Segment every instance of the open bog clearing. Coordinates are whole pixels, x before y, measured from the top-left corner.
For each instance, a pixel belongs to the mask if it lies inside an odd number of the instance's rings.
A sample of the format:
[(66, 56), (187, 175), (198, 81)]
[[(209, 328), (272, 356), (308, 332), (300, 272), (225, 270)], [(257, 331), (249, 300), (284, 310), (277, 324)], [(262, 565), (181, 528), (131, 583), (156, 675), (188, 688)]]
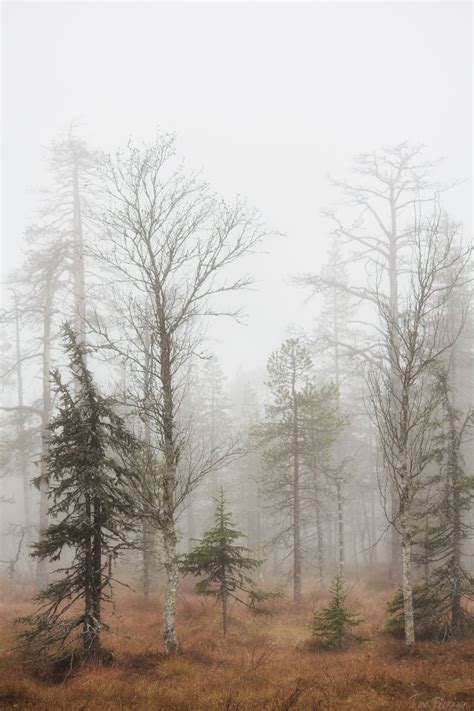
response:
[[(114, 660), (109, 667), (81, 668), (64, 681), (40, 677), (13, 652), (3, 652), (1, 660), (0, 709), (82, 709), (115, 710), (122, 709), (195, 711), (217, 709), (244, 711), (248, 709), (332, 709), (408, 711), (422, 709), (474, 709), (474, 647), (471, 641), (451, 643), (419, 643), (413, 654), (408, 655), (403, 645), (380, 632), (386, 616), (385, 603), (392, 593), (390, 589), (371, 593), (361, 584), (353, 587), (351, 594), (352, 606), (365, 617), (360, 632), (368, 641), (339, 652), (313, 652), (308, 649), (312, 611), (324, 598), (316, 592), (306, 594), (299, 611), (287, 600), (278, 601), (272, 615), (257, 615), (236, 605), (231, 607), (229, 632), (225, 640), (222, 634), (220, 609), (214, 603), (191, 594), (180, 594), (178, 608), (181, 630), (182, 652), (166, 657), (161, 637), (162, 601), (157, 592), (146, 604), (137, 593), (119, 594), (111, 633), (104, 638), (105, 645), (114, 652)], [(11, 619), (30, 610), (27, 595), (24, 599), (6, 602), (1, 605), (2, 648), (11, 646), (14, 634)]]

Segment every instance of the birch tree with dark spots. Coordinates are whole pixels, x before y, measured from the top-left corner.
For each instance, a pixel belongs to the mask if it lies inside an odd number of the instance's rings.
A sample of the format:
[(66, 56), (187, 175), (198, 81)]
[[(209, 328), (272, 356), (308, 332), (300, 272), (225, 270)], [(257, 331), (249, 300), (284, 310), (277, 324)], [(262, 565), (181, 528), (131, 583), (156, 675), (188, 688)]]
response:
[[(187, 387), (186, 382), (193, 356), (202, 351), (203, 324), (206, 319), (223, 315), (238, 318), (240, 307), (222, 303), (221, 296), (231, 297), (251, 283), (251, 278), (235, 266), (260, 243), (264, 233), (255, 213), (248, 210), (240, 198), (231, 204), (219, 199), (195, 173), (187, 174), (175, 158), (175, 142), (172, 136), (160, 135), (151, 144), (138, 146), (131, 141), (126, 149), (104, 160), (102, 172), (106, 206), (100, 221), (105, 238), (97, 255), (110, 275), (109, 297), (114, 306), (116, 317), (105, 322), (97, 316), (97, 332), (103, 349), (127, 361), (134, 374), (137, 412), (149, 420), (152, 437), (152, 446), (164, 462), (152, 483), (153, 497), (142, 497), (148, 508), (148, 514), (162, 536), (167, 581), (165, 594), (164, 635), (166, 652), (176, 652), (179, 646), (176, 630), (176, 602), (178, 589), (177, 520), (186, 498), (205, 475), (223, 466), (227, 457), (235, 457), (235, 447), (231, 442), (217, 443), (211, 452), (195, 452), (189, 445), (188, 425), (182, 416), (181, 406)], [(146, 360), (145, 332), (154, 345), (152, 362)], [(146, 378), (149, 384), (147, 400), (142, 397)]]
[(463, 246), (456, 231), (452, 229), (444, 214), (437, 211), (428, 222), (422, 223), (412, 237), (413, 259), (406, 288), (399, 296), (399, 311), (394, 318), (390, 299), (380, 293), (374, 292), (387, 342), (384, 351), (390, 360), (384, 369), (373, 369), (368, 376), (370, 410), (378, 436), (378, 443), (392, 493), (390, 508), (386, 511), (387, 518), (400, 536), (402, 548), (402, 586), (404, 606), (405, 641), (410, 648), (415, 644), (412, 565), (414, 503), (429, 464), (435, 461), (437, 454), (438, 413), (444, 398), (437, 373), (450, 349), (454, 346), (462, 326), (455, 333), (451, 332), (448, 316), (449, 299), (456, 288), (463, 280), (472, 250)]
[[(401, 296), (405, 273), (412, 257), (414, 241), (420, 220), (429, 217), (436, 205), (439, 193), (448, 186), (440, 186), (433, 177), (437, 162), (428, 159), (423, 146), (404, 142), (355, 156), (350, 175), (347, 179), (331, 180), (339, 195), (338, 202), (326, 211), (343, 256), (348, 262), (363, 265), (364, 280), (352, 282), (346, 279), (343, 270), (324, 270), (319, 274), (302, 275), (298, 281), (316, 292), (330, 294), (343, 313), (344, 295), (365, 308), (357, 317), (357, 325), (365, 330), (356, 337), (350, 337), (334, 324), (329, 342), (340, 362), (349, 359), (363, 367), (372, 368), (383, 365), (381, 347), (388, 345), (383, 338), (384, 321), (378, 322), (378, 295), (382, 295), (391, 312), (391, 319), (395, 325), (402, 302)], [(400, 581), (401, 559), (400, 537), (394, 528), (391, 532), (389, 576), (392, 581)], [(392, 500), (391, 507), (395, 516), (397, 505), (397, 492), (393, 490), (387, 493)], [(393, 387), (399, 387), (396, 381), (397, 373), (392, 371)], [(386, 354), (389, 361), (393, 361), (393, 354)], [(393, 342), (392, 346), (396, 350), (399, 343)]]

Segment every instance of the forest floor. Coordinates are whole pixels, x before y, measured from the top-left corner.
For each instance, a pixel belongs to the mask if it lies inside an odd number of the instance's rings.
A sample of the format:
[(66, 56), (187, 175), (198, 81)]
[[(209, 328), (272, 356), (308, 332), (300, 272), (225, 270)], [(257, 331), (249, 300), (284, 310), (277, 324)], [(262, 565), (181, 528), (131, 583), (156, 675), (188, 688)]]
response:
[(369, 640), (340, 652), (314, 652), (308, 647), (312, 612), (326, 598), (318, 592), (308, 593), (297, 611), (288, 599), (278, 601), (272, 615), (257, 615), (238, 605), (232, 605), (230, 630), (226, 638), (222, 636), (220, 610), (212, 601), (200, 598), (190, 592), (179, 595), (178, 629), (182, 650), (179, 655), (164, 656), (161, 635), (161, 599), (158, 593), (146, 603), (138, 593), (125, 592), (118, 595), (115, 616), (109, 616), (112, 632), (104, 637), (104, 643), (115, 654), (111, 666), (92, 669), (83, 667), (61, 682), (35, 677), (31, 668), (12, 650), (15, 630), (12, 621), (16, 616), (28, 614), (32, 609), (26, 593), (0, 603), (0, 709), (68, 711), (136, 709), (142, 711), (180, 710), (185, 711), (217, 710), (236, 711), (259, 710), (286, 711), (290, 709), (372, 711), (453, 710), (474, 711), (474, 642), (420, 643), (412, 655), (407, 655), (401, 642), (387, 637), (382, 631), (385, 619), (385, 604), (394, 591), (374, 583), (370, 589), (361, 583), (353, 585), (347, 603), (366, 619), (357, 631)]

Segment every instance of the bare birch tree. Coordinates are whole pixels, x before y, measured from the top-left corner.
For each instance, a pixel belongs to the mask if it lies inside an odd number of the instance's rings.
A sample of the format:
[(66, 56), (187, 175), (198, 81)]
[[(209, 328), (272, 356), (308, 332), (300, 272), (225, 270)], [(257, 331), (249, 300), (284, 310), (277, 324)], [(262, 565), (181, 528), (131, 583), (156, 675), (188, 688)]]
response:
[[(364, 306), (365, 316), (360, 316), (357, 323), (367, 331), (363, 341), (346, 338), (334, 331), (330, 348), (338, 348), (338, 358), (348, 356), (357, 359), (370, 368), (380, 361), (380, 346), (383, 341), (383, 328), (368, 313), (379, 310), (373, 287), (374, 280), (378, 279), (377, 293), (383, 293), (391, 309), (393, 321), (397, 318), (401, 285), (410, 257), (414, 232), (421, 215), (430, 213), (440, 188), (431, 177), (436, 164), (425, 158), (424, 147), (405, 142), (356, 156), (350, 179), (331, 181), (341, 196), (340, 205), (325, 212), (334, 226), (334, 232), (352, 264), (362, 265), (367, 276), (367, 283), (350, 283), (329, 272), (318, 275), (310, 274), (300, 277), (299, 281), (319, 292), (332, 288), (335, 294), (347, 294)], [(400, 545), (397, 533), (393, 530), (390, 545), (390, 579), (399, 580)], [(394, 510), (396, 507), (396, 493), (392, 492)]]
[[(138, 398), (137, 403), (149, 419), (158, 453), (149, 513), (162, 535), (167, 582), (165, 595), (164, 638), (167, 652), (175, 652), (178, 648), (175, 617), (178, 586), (178, 569), (176, 520), (183, 501), (200, 479), (235, 454), (235, 448), (230, 444), (205, 455), (189, 447), (188, 425), (180, 416), (180, 406), (186, 387), (186, 376), (193, 355), (199, 350), (203, 339), (202, 318), (222, 315), (237, 317), (240, 311), (218, 303), (218, 296), (237, 292), (251, 283), (249, 276), (236, 273), (234, 265), (257, 245), (264, 236), (254, 214), (250, 214), (239, 199), (232, 206), (217, 198), (196, 174), (187, 175), (175, 159), (174, 137), (159, 135), (151, 145), (138, 146), (130, 142), (126, 150), (104, 160), (103, 171), (103, 189), (108, 203), (100, 221), (105, 234), (104, 244), (98, 255), (111, 274), (110, 295), (118, 315), (117, 328), (99, 323), (97, 329), (104, 347), (127, 360), (137, 382), (149, 379), (147, 402)], [(153, 359), (147, 364), (145, 334), (154, 341)]]
[(442, 401), (436, 370), (442, 363), (443, 357), (455, 342), (458, 334), (451, 332), (447, 317), (449, 297), (462, 278), (470, 253), (459, 245), (455, 231), (450, 230), (443, 216), (438, 212), (429, 222), (419, 226), (412, 236), (413, 261), (405, 295), (399, 294), (399, 311), (394, 315), (392, 301), (378, 291), (374, 293), (386, 339), (384, 351), (387, 361), (386, 368), (373, 368), (368, 375), (369, 399), (385, 470), (388, 476), (392, 499), (387, 515), (392, 525), (400, 534), (402, 550), (402, 583), (404, 607), (405, 641), (409, 647), (415, 644), (413, 608), (411, 558), (412, 554), (413, 504), (425, 470), (436, 454), (437, 411)]

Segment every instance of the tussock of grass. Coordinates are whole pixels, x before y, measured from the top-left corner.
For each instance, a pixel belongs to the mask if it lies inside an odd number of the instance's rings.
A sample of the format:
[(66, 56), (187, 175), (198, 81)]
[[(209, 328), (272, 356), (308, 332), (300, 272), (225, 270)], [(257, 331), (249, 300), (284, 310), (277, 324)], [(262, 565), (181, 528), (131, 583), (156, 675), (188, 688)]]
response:
[(182, 652), (168, 658), (164, 653), (161, 631), (162, 599), (158, 592), (147, 603), (137, 594), (125, 592), (118, 597), (116, 613), (111, 625), (117, 634), (107, 635), (103, 640), (113, 654), (113, 664), (92, 669), (82, 666), (63, 683), (55, 684), (52, 679), (39, 680), (11, 647), (14, 639), (13, 618), (30, 612), (29, 590), (23, 597), (4, 602), (0, 608), (1, 635), (0, 678), (0, 709), (79, 710), (110, 711), (119, 709), (201, 711), (249, 711), (256, 710), (285, 711), (291, 709), (371, 711), (417, 711), (422, 704), (444, 704), (443, 708), (474, 709), (473, 641), (419, 644), (415, 654), (406, 656), (401, 643), (381, 633), (385, 617), (385, 601), (390, 598), (391, 590), (359, 584), (352, 588), (350, 594), (351, 607), (365, 617), (360, 632), (371, 639), (365, 645), (338, 652), (314, 653), (307, 648), (313, 610), (326, 600), (319, 592), (309, 592), (301, 606), (295, 608), (289, 599), (279, 600), (274, 615), (259, 616), (236, 605), (231, 608), (229, 633), (227, 639), (222, 638), (220, 610), (213, 602), (185, 593), (180, 596), (178, 608), (179, 629)]

